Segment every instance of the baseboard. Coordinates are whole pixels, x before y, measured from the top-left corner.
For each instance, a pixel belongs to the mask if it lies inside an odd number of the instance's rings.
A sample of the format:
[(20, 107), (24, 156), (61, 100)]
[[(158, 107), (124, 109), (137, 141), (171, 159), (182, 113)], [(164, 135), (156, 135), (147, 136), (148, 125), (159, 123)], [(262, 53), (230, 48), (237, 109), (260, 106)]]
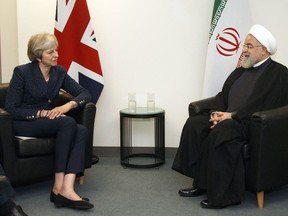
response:
[[(120, 147), (95, 147), (94, 145), (93, 150), (93, 154), (97, 155), (99, 157), (120, 157)], [(170, 147), (172, 148), (165, 148), (165, 156), (168, 158), (174, 158), (176, 154), (178, 148), (174, 148)], [(154, 147), (140, 147), (136, 148), (139, 149), (144, 152), (151, 151), (151, 149)]]

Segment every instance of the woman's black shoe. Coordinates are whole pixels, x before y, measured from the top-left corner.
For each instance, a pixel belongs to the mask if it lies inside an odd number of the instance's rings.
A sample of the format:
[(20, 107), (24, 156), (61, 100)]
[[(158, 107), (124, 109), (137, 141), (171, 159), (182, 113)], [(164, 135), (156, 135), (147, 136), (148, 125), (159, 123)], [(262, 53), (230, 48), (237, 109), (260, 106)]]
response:
[(55, 199), (54, 204), (57, 207), (65, 207), (79, 209), (90, 209), (94, 207), (94, 205), (86, 201), (81, 200), (77, 201), (71, 200), (65, 197), (60, 194), (58, 194)]
[[(50, 202), (54, 203), (57, 196), (53, 191), (51, 191), (50, 196)], [(88, 201), (90, 201), (88, 198), (80, 196), (80, 198), (84, 201), (90, 202)]]

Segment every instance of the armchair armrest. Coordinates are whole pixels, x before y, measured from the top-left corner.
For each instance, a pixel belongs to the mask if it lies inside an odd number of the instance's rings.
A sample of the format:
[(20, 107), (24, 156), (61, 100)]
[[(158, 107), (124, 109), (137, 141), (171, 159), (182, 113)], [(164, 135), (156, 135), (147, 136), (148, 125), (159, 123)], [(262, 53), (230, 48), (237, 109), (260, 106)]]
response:
[(288, 106), (278, 108), (266, 111), (257, 112), (253, 114), (251, 118), (249, 142), (250, 159), (248, 163), (247, 176), (248, 185), (253, 185), (253, 190), (258, 191), (268, 190), (285, 184), (288, 180), (288, 175), (287, 171), (288, 159)]
[[(82, 124), (88, 128), (92, 126), (93, 129), (94, 125), (94, 121), (96, 112), (96, 105), (91, 102), (89, 102), (82, 107), (74, 109), (68, 112), (67, 115), (72, 116), (78, 122), (76, 123)], [(57, 104), (61, 105), (73, 100), (73, 96), (66, 92), (62, 90), (61, 89), (59, 95), (58, 99)]]
[(196, 101), (190, 103), (188, 109), (189, 115), (190, 117), (201, 113), (204, 112), (208, 112), (213, 109), (213, 105), (216, 98), (217, 97), (212, 97), (208, 98)]

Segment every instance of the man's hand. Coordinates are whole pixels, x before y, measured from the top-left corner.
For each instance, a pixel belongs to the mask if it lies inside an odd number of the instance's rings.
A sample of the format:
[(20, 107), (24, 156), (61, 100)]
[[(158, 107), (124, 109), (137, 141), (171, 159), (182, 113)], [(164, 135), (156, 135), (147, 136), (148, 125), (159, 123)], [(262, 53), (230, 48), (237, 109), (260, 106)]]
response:
[(210, 127), (211, 129), (215, 127), (215, 125), (224, 120), (228, 119), (232, 119), (232, 113), (228, 112), (224, 112), (216, 111), (218, 112), (214, 112), (214, 114), (209, 121), (212, 122), (213, 125)]

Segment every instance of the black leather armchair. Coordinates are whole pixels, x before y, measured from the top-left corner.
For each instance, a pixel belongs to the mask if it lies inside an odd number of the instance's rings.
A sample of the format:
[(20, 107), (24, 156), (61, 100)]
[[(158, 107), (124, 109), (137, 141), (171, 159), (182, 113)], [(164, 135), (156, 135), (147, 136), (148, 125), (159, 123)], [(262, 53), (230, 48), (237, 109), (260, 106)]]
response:
[[(258, 207), (263, 209), (264, 203), (264, 191), (270, 191), (285, 185), (288, 184), (288, 174), (287, 170), (288, 164), (288, 106), (266, 111), (256, 112), (251, 117), (251, 124), (249, 130), (249, 143), (243, 147), (243, 159), (245, 160), (246, 172), (246, 186), (249, 191), (256, 192), (257, 196)], [(206, 112), (209, 110), (204, 110), (204, 107), (213, 110), (213, 104), (215, 97), (209, 98), (193, 102), (189, 104), (189, 116), (200, 114), (202, 112)]]
[[(13, 185), (22, 185), (43, 179), (53, 175), (54, 173), (54, 138), (48, 138), (24, 139), (15, 137), (13, 129), (13, 123), (11, 115), (6, 111), (4, 109), (6, 95), (9, 87), (9, 83), (0, 84), (0, 161), (8, 177)], [(90, 168), (92, 164), (93, 136), (94, 126), (94, 121), (96, 113), (96, 105), (90, 102), (86, 104), (83, 108), (70, 111), (67, 115), (74, 117), (78, 123), (82, 124), (88, 128), (88, 140), (86, 148), (85, 168)], [(70, 101), (73, 97), (69, 94), (61, 90), (57, 102), (60, 105)], [(81, 173), (82, 177), (85, 173)]]

